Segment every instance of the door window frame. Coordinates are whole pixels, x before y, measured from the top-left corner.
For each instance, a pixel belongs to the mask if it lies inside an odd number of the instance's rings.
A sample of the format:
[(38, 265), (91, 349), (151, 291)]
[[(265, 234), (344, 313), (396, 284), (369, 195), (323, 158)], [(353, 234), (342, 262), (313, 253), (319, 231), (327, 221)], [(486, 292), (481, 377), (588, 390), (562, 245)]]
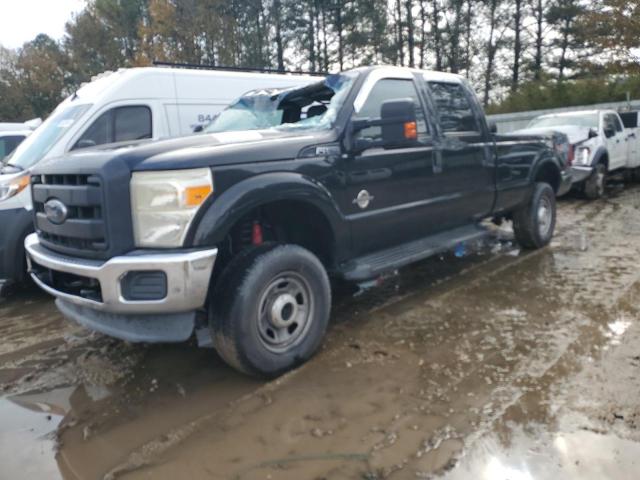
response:
[(381, 81), (386, 80), (398, 80), (411, 82), (415, 90), (419, 108), (421, 108), (427, 130), (424, 135), (424, 142), (416, 146), (396, 148), (392, 150), (402, 150), (406, 148), (417, 148), (430, 147), (433, 142), (435, 127), (432, 116), (432, 113), (426, 100), (419, 81), (419, 76), (413, 74), (407, 71), (395, 71), (391, 72), (386, 69), (376, 69), (368, 75), (353, 102), (353, 110), (351, 114), (351, 119), (357, 118), (360, 111), (368, 99), (375, 86)]
[[(103, 114), (120, 108), (133, 107), (143, 107), (149, 110), (151, 127), (151, 139), (155, 138), (155, 134), (154, 127), (155, 125), (153, 111), (154, 113), (154, 106), (150, 103), (125, 103), (115, 102), (106, 105), (101, 109), (96, 111), (76, 132), (68, 143), (65, 152), (73, 151), (75, 146), (82, 137)], [(120, 143), (122, 142), (109, 142), (111, 143), (99, 144), (102, 145), (106, 145)], [(115, 122), (115, 115), (112, 115), (112, 121)], [(111, 127), (116, 127), (113, 123)]]

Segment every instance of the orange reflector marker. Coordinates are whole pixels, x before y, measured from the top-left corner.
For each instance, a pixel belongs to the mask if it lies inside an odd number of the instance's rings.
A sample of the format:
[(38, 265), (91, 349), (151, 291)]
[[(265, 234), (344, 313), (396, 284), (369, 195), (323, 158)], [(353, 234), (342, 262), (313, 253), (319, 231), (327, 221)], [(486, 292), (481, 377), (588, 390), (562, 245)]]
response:
[(212, 192), (212, 187), (209, 185), (204, 185), (202, 186), (198, 186), (188, 187), (185, 191), (185, 200), (186, 206), (194, 207), (201, 205)]
[(416, 122), (405, 122), (404, 125), (404, 135), (405, 139), (410, 139), (414, 140), (417, 139), (417, 126)]

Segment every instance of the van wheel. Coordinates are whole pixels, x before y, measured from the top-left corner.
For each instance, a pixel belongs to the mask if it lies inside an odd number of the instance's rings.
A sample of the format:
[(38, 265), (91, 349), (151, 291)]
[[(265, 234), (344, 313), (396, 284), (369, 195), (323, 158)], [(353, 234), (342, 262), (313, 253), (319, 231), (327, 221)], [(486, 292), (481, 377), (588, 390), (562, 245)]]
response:
[(585, 196), (589, 199), (594, 200), (600, 198), (604, 195), (605, 189), (607, 169), (603, 163), (598, 163), (589, 178), (585, 181), (584, 188)]
[(556, 217), (556, 197), (553, 189), (548, 183), (536, 183), (534, 187), (533, 193), (527, 205), (514, 212), (513, 217), (513, 227), (516, 240), (523, 248), (536, 249), (546, 246), (551, 240), (555, 229)]
[(252, 248), (240, 254), (230, 262), (218, 281), (210, 302), (209, 319), (214, 345), (220, 356), (231, 366), (247, 374), (268, 377), (275, 377), (303, 363), (313, 355), (320, 345), (329, 321), (331, 302), (330, 284), (326, 271), (317, 257), (304, 248), (294, 245), (265, 244)]

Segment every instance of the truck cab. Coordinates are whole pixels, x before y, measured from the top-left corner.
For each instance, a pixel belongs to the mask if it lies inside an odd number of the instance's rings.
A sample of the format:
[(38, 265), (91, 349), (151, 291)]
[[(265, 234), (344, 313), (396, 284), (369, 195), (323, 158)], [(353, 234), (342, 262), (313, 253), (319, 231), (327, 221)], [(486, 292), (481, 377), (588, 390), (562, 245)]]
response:
[(396, 67), (367, 67), (332, 75), (308, 85), (283, 89), (259, 89), (241, 98), (223, 111), (202, 135), (115, 149), (92, 149), (39, 165), (34, 171), (32, 185), (36, 230), (25, 242), (33, 281), (58, 298), (55, 303), (65, 316), (92, 329), (129, 341), (172, 342), (188, 340), (196, 328), (205, 326), (218, 352), (230, 364), (248, 374), (276, 376), (309, 359), (318, 348), (330, 317), (332, 279), (365, 282), (465, 242), (482, 238), (487, 232), (480, 222), (487, 218), (512, 220), (516, 239), (525, 248), (543, 248), (551, 239), (555, 225), (555, 196), (571, 187), (566, 163), (545, 140), (534, 136), (494, 135), (474, 94), (461, 76)]

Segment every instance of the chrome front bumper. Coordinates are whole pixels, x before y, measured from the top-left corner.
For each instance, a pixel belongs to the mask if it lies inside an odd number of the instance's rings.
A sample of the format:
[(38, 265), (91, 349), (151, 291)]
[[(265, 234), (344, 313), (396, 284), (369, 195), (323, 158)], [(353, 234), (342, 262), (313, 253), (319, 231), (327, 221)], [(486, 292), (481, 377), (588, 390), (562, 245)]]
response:
[(572, 183), (578, 183), (583, 181), (587, 179), (592, 174), (593, 170), (593, 166), (575, 166), (575, 165), (571, 167), (571, 171)]
[[(205, 305), (211, 276), (217, 255), (218, 249), (201, 250), (175, 253), (137, 253), (112, 258), (106, 261), (100, 261), (71, 257), (52, 252), (41, 245), (36, 234), (30, 234), (25, 241), (25, 246), (29, 271), (35, 283), (53, 296), (70, 303), (102, 312), (122, 314), (165, 314), (195, 311)], [(167, 282), (166, 295), (162, 300), (126, 300), (122, 294), (121, 281), (127, 273), (138, 271), (160, 271), (165, 273)], [(33, 272), (33, 263), (50, 270), (98, 280), (100, 286), (101, 301), (63, 292), (48, 284)]]

